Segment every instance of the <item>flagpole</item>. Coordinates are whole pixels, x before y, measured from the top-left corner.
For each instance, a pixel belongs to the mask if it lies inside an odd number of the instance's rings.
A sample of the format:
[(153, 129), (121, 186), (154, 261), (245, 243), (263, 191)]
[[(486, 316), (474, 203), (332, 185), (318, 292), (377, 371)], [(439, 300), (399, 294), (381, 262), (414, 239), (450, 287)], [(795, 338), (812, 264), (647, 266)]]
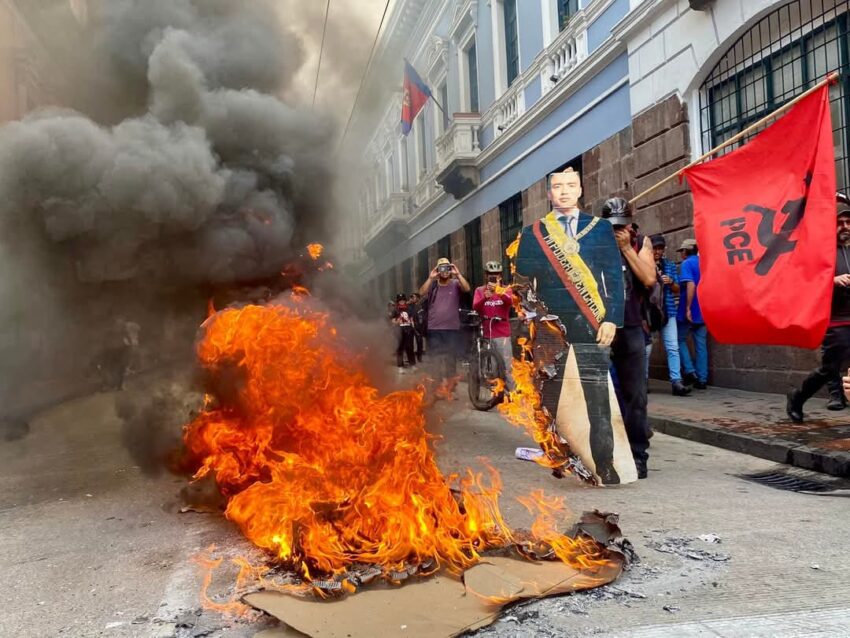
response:
[(693, 167), (738, 141), (771, 120), (779, 116), (805, 98), (821, 89), (824, 85), (836, 83), (840, 73), (836, 71), (829, 74), (825, 79), (787, 103), (714, 148), (678, 171), (670, 175), (632, 198), (629, 203), (631, 204), (653, 192), (680, 176), (687, 170)]
[(431, 99), (434, 103), (440, 110), (443, 114), (445, 117), (446, 113), (441, 104), (434, 98), (433, 94), (429, 97), (431, 97)]

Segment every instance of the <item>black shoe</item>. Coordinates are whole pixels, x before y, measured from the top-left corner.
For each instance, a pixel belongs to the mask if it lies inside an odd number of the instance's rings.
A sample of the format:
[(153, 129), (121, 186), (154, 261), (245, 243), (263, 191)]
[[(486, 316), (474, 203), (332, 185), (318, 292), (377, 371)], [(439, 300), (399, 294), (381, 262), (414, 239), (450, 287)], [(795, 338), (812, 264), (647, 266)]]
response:
[(699, 390), (706, 390), (708, 386), (709, 385), (705, 382), (701, 381), (697, 381), (693, 384), (693, 388)]
[(692, 386), (698, 382), (698, 377), (693, 373), (686, 373), (683, 378), (683, 384), (687, 386)]
[(800, 400), (799, 391), (792, 391), (787, 394), (786, 412), (791, 420), (797, 423), (801, 423), (804, 421), (803, 404)]
[(826, 405), (827, 410), (834, 411), (839, 411), (844, 410), (847, 404), (845, 400), (841, 397), (836, 397), (832, 396)]
[(638, 479), (646, 479), (648, 475), (647, 462), (635, 459), (635, 464), (636, 466)]
[(684, 386), (682, 383), (677, 381), (672, 383), (672, 392), (673, 396), (680, 396), (682, 397), (690, 395), (692, 391), (692, 388)]

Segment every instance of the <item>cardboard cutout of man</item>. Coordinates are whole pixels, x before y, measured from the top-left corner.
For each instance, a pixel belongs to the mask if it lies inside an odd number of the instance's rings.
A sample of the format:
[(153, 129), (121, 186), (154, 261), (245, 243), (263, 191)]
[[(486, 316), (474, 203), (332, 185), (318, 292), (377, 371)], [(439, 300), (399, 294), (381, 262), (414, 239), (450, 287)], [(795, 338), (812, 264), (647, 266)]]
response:
[(625, 295), (622, 261), (611, 223), (580, 211), (579, 200), (582, 194), (581, 177), (572, 168), (548, 177), (548, 195), (553, 209), (545, 218), (523, 229), (520, 235), (515, 263), (518, 282), (525, 282), (534, 296), (544, 305), (548, 316), (534, 318), (539, 325), (536, 331), (534, 349), (542, 407), (572, 451), (601, 484), (615, 484), (635, 481), (636, 473), (615, 395), (609, 381), (610, 347), (618, 327), (622, 326)]

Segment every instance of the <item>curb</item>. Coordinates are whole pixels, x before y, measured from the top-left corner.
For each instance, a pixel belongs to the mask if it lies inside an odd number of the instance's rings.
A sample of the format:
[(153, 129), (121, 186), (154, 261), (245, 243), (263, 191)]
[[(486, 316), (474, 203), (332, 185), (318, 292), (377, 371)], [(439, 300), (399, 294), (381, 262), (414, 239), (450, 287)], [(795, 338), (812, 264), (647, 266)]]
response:
[(842, 451), (832, 451), (815, 448), (779, 438), (757, 436), (729, 431), (723, 428), (704, 424), (655, 416), (649, 416), (649, 422), (654, 431), (672, 436), (729, 450), (772, 461), (843, 478), (850, 478), (850, 453)]

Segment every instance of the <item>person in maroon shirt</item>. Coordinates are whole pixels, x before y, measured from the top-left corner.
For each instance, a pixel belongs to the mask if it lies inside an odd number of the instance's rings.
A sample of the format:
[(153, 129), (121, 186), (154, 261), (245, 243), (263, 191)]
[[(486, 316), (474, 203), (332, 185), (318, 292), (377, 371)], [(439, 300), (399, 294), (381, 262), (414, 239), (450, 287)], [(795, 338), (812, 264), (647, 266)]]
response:
[(461, 294), (470, 292), (471, 286), (455, 266), (446, 258), (440, 258), (428, 279), (421, 287), (419, 292), (427, 301), (427, 336), (429, 353), (433, 355), (440, 369), (440, 381), (451, 379), (457, 377), (457, 355), (461, 345), (461, 333), (460, 310)]
[(511, 372), (513, 359), (511, 333), (510, 314), (513, 303), (513, 296), (509, 289), (500, 291), (503, 268), (500, 262), (490, 261), (485, 266), (485, 270), (487, 283), (475, 290), (473, 301), (473, 308), (482, 318), (484, 338), (490, 340), (494, 350), (501, 358), (504, 364), (506, 390), (510, 393), (515, 392), (515, 383)]

